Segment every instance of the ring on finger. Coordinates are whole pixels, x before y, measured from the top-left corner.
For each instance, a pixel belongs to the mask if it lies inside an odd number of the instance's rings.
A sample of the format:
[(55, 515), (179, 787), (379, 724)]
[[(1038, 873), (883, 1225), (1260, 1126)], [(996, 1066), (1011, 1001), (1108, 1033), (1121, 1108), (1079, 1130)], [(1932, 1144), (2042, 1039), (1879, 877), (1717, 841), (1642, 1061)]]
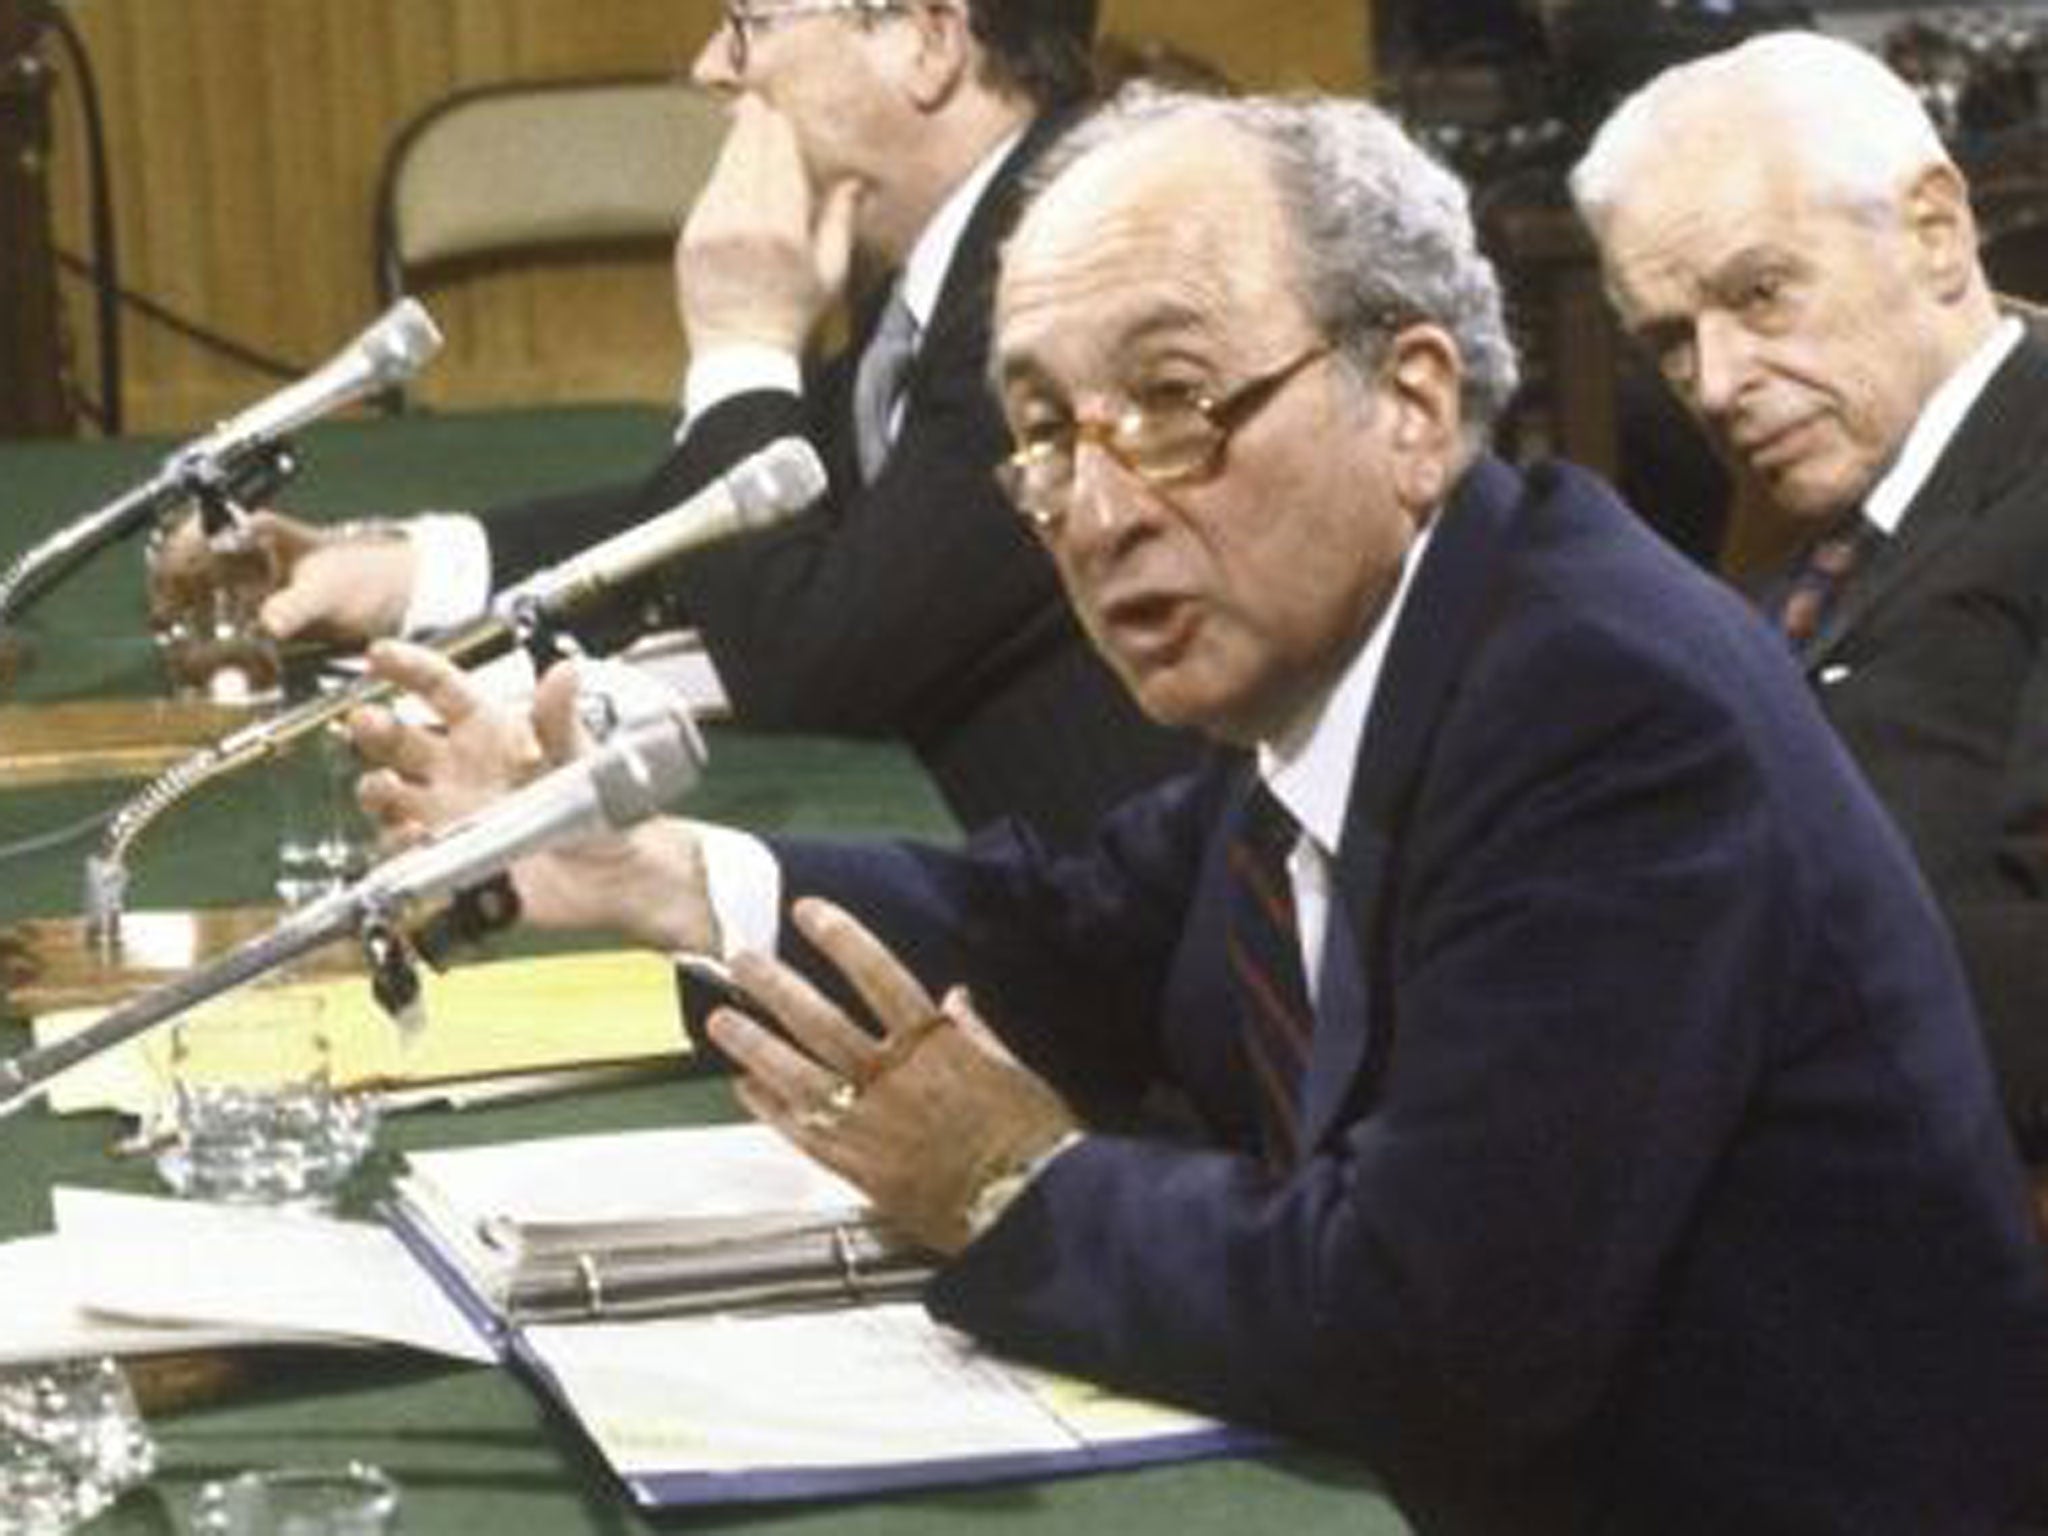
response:
[(934, 1009), (907, 1025), (890, 1033), (884, 1040), (871, 1077), (877, 1077), (899, 1065), (913, 1055), (924, 1039), (953, 1022), (942, 1010)]

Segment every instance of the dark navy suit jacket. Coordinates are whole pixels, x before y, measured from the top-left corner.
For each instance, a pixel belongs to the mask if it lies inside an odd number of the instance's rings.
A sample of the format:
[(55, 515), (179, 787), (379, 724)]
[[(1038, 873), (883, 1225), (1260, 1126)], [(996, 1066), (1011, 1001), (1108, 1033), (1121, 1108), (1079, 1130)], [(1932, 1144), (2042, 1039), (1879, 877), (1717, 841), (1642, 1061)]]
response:
[(2029, 1157), (2048, 1163), (2048, 341), (2031, 335), (1995, 374), (1911, 504), (1896, 535), (1858, 572), (1801, 658), (1828, 716), (1911, 842), (1955, 930), (2016, 1131)]
[[(1087, 856), (1053, 861), (998, 835), (959, 851), (778, 844), (792, 892), (826, 892), (877, 924), (935, 989), (964, 981), (1004, 1036), (1104, 1128), (1057, 1160), (928, 1293), (934, 1313), (1015, 1354), (1348, 1449), (1371, 1465), (1421, 1533), (1970, 1533), (1996, 1530), (2048, 1440), (2048, 1279), (1952, 948), (1904, 845), (1823, 721), (1783, 647), (1746, 606), (1667, 550), (1589, 476), (1480, 461), (1445, 512), (1393, 636), (1341, 844), (1307, 1100), (1310, 1154), (1283, 1183), (1261, 1170), (1254, 1098), (1221, 951), (1220, 829), (1248, 771), (1225, 756), (1116, 814)], [(1192, 1109), (1192, 1126), (1169, 1134), (1145, 1118), (1166, 1084)]]
[(758, 390), (723, 402), (692, 423), (674, 452), (642, 482), (497, 509), (485, 515), (497, 576), (508, 581), (680, 501), (777, 438), (797, 433), (812, 440), (827, 466), (831, 487), (817, 511), (780, 528), (697, 552), (664, 578), (651, 613), (625, 613), (628, 628), (679, 622), (699, 629), (741, 720), (753, 726), (907, 739), (965, 827), (1013, 814), (1053, 843), (1076, 843), (1124, 795), (1187, 767), (1196, 743), (1147, 721), (1078, 631), (1048, 556), (993, 483), (992, 469), (1012, 446), (987, 378), (995, 251), (1017, 203), (1019, 177), (1056, 126), (1047, 120), (1030, 132), (998, 173), (963, 233), (907, 383), (898, 438), (877, 480), (861, 484), (851, 435), (851, 387), (865, 332), (809, 379), (803, 395)]

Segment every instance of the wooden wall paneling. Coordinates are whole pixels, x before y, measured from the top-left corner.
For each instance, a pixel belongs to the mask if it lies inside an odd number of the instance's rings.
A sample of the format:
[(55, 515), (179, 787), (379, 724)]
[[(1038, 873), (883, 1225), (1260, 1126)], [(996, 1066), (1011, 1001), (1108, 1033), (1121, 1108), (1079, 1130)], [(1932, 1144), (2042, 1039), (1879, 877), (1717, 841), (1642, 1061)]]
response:
[(1370, 51), (1370, 0), (1317, 0), (1280, 6), (1269, 0), (1206, 0), (1198, 6), (1183, 0), (1102, 0), (1102, 30), (1133, 36), (1166, 39), (1220, 66), (1241, 88), (1251, 90), (1319, 89), (1346, 92), (1362, 90), (1367, 82)]
[[(372, 318), (369, 238), (375, 176), (385, 144), (408, 118), (445, 90), (507, 78), (684, 68), (717, 21), (714, 0), (97, 0), (71, 0), (68, 8), (90, 46), (106, 109), (124, 282), (251, 347), (310, 367)], [(664, 261), (638, 261), (535, 276), (493, 274), (432, 304), (451, 342), (417, 392), (429, 404), (570, 398), (671, 399), (682, 356)], [(1165, 37), (1210, 57), (1246, 87), (1360, 88), (1367, 74), (1368, 8), (1359, 0), (1274, 7), (1269, 0), (1104, 0), (1105, 27)], [(129, 419), (135, 428), (182, 432), (240, 408), (272, 387), (269, 379), (132, 315), (127, 322)], [(54, 166), (58, 230), (66, 249), (85, 250), (84, 156), (74, 101), (60, 106)], [(89, 291), (71, 283), (65, 307), (82, 355), (93, 336)]]
[[(310, 367), (370, 319), (370, 209), (382, 147), (408, 117), (445, 90), (495, 79), (662, 67), (683, 56), (694, 11), (715, 14), (707, 0), (683, 7), (657, 0), (581, 0), (571, 17), (558, 0), (456, 0), (406, 5), (386, 0), (181, 0), (74, 0), (74, 12), (91, 49), (107, 115), (126, 283), (132, 288), (261, 351)], [(182, 431), (235, 409), (270, 388), (269, 379), (131, 314), (127, 323), (129, 416), (138, 427)], [(559, 306), (515, 281), (509, 311), (488, 295), (452, 304), (443, 321), (456, 345), (434, 371), (490, 398), (546, 398), (562, 392), (537, 316)], [(666, 356), (625, 388), (604, 365), (568, 381), (587, 393), (667, 398), (677, 361), (665, 276), (646, 264), (611, 278), (574, 275), (578, 340), (593, 331), (642, 344), (651, 330), (664, 339)], [(85, 249), (83, 143), (69, 121), (60, 141), (60, 228), (67, 249)], [(67, 296), (73, 333), (91, 335), (89, 297), (76, 285)]]

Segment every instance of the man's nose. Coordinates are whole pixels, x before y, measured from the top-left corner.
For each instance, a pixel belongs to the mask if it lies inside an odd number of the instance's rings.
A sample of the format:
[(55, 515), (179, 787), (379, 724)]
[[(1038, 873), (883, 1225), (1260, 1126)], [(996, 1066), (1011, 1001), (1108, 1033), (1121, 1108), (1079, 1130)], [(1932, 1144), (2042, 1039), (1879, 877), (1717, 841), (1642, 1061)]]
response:
[(1725, 418), (1745, 391), (1755, 372), (1755, 337), (1733, 317), (1709, 312), (1698, 319), (1695, 336), (1695, 374), (1692, 387), (1696, 407), (1709, 419)]
[(733, 68), (729, 32), (732, 22), (722, 17), (719, 24), (700, 47), (690, 67), (690, 79), (695, 86), (718, 95), (729, 95), (739, 91), (741, 82), (738, 72)]
[(1070, 500), (1060, 531), (1062, 539), (1079, 558), (1108, 552), (1145, 521), (1151, 507), (1143, 480), (1100, 441), (1084, 438), (1076, 443)]

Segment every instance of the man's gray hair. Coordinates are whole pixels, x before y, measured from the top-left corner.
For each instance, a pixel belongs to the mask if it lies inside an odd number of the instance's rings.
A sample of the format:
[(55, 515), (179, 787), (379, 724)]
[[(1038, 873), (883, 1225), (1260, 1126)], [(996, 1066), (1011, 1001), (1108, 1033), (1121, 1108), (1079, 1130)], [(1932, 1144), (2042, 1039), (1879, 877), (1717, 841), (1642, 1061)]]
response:
[(1476, 446), (1487, 438), (1518, 383), (1517, 358), (1504, 321), (1499, 284), (1491, 262), (1478, 249), (1466, 191), (1457, 177), (1428, 157), (1387, 115), (1363, 101), (1323, 97), (1219, 97), (1173, 92), (1140, 83), (1127, 88), (1068, 132), (1041, 161), (1031, 177), (1033, 196), (1089, 155), (1142, 129), (1180, 117), (1205, 117), (1226, 123), (1263, 149), (1293, 238), (1287, 241), (1304, 309), (1363, 379), (1374, 376), (1392, 332), (1409, 323), (1430, 322), (1450, 333), (1463, 363), (1461, 394), (1466, 439)]
[(1571, 192), (1582, 215), (1595, 229), (1626, 195), (1633, 180), (1661, 175), (1660, 158), (1675, 120), (1691, 114), (1738, 115), (1772, 157), (1806, 172), (1812, 192), (1855, 210), (1888, 211), (1909, 178), (1931, 164), (1951, 163), (1937, 131), (1913, 90), (1883, 61), (1860, 46), (1809, 32), (1777, 32), (1754, 37), (1732, 48), (1667, 69), (1626, 99), (1602, 125), (1571, 177)]

